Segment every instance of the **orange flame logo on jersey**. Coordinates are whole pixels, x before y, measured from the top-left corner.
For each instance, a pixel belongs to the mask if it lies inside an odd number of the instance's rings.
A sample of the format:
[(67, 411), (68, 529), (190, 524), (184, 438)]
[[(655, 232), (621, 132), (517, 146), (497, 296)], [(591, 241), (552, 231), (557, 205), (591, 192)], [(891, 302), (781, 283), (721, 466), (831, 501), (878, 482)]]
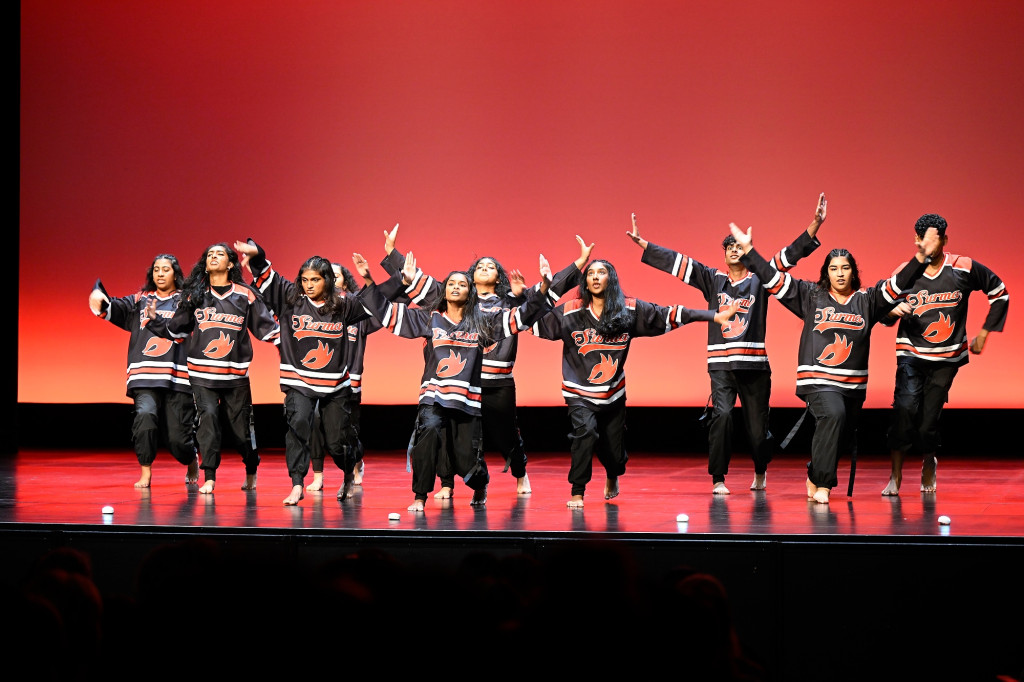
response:
[(846, 336), (841, 336), (836, 332), (834, 342), (825, 347), (821, 354), (818, 356), (817, 361), (824, 365), (833, 367), (843, 364), (849, 357), (852, 351), (853, 344), (848, 342)]
[(588, 382), (592, 384), (597, 384), (604, 383), (612, 379), (616, 374), (618, 367), (618, 360), (613, 360), (608, 354), (600, 353), (600, 362), (594, 366), (588, 378)]
[(722, 325), (721, 330), (723, 338), (728, 339), (734, 339), (742, 336), (748, 328), (748, 318), (737, 315), (733, 319)]
[(301, 361), (304, 366), (310, 369), (316, 370), (321, 369), (326, 366), (331, 360), (333, 356), (334, 350), (328, 348), (325, 342), (317, 341), (317, 347), (309, 351)]
[(149, 342), (144, 350), (142, 351), (143, 355), (150, 357), (160, 357), (169, 351), (174, 344), (170, 339), (165, 339), (157, 337), (153, 337)]
[(463, 370), (466, 364), (466, 360), (453, 350), (450, 350), (447, 358), (443, 359), (438, 363), (435, 374), (439, 378), (448, 378), (458, 376)]
[(231, 351), (235, 342), (227, 336), (224, 332), (220, 332), (218, 338), (210, 342), (203, 351), (204, 355), (212, 359), (218, 359), (226, 357)]
[(924, 339), (932, 343), (940, 343), (946, 341), (951, 335), (955, 325), (951, 322), (950, 317), (940, 312), (939, 319), (929, 324), (922, 335)]

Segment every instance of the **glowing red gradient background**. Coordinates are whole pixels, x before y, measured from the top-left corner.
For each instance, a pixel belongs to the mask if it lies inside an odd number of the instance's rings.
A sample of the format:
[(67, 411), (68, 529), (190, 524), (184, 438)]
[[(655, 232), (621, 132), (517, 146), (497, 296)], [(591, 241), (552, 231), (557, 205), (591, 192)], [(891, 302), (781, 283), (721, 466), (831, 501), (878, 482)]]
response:
[[(383, 230), (401, 221), (400, 248), (413, 250), (428, 271), (443, 274), (487, 253), (535, 277), (539, 251), (559, 267), (576, 256), (575, 233), (599, 243), (595, 255), (615, 262), (628, 293), (649, 301), (704, 306), (697, 292), (639, 263), (640, 251), (623, 235), (635, 210), (645, 236), (710, 264), (721, 263), (720, 241), (730, 220), (755, 227), (755, 241), (765, 252), (779, 247), (807, 225), (819, 190), (829, 195), (829, 218), (820, 235), (824, 247), (846, 246), (857, 256), (866, 282), (885, 277), (913, 251), (912, 224), (921, 213), (939, 212), (951, 222), (949, 251), (971, 255), (1002, 275), (1012, 293), (1020, 292), (1016, 252), (1024, 201), (1021, 190), (1024, 7), (1005, 2), (533, 2), (287, 2), (274, 0), (149, 2), (25, 0), (22, 6), (21, 55), (19, 402), (124, 402), (125, 333), (90, 315), (85, 298), (97, 275), (116, 296), (136, 291), (153, 254), (174, 251), (187, 269), (211, 242), (254, 236), (288, 277), (314, 252), (346, 261), (353, 250), (380, 259)], [(630, 405), (703, 405), (708, 392), (702, 324), (660, 338), (637, 340), (628, 365)], [(953, 407), (1022, 407), (1024, 374), (1013, 334), (1015, 309), (1006, 330), (961, 372), (950, 399)], [(369, 345), (365, 383), (367, 403), (413, 403), (423, 362), (418, 343), (375, 335)], [(516, 371), (521, 405), (558, 405), (559, 347), (525, 337)], [(776, 406), (796, 406), (793, 394), (798, 320), (772, 302), (769, 339)], [(868, 406), (889, 405), (894, 365), (892, 330), (877, 328), (874, 336)], [(256, 402), (278, 403), (277, 352), (261, 343), (251, 377)], [(976, 293), (969, 326), (975, 333), (988, 307)], [(797, 269), (797, 276), (815, 278), (824, 250)]]

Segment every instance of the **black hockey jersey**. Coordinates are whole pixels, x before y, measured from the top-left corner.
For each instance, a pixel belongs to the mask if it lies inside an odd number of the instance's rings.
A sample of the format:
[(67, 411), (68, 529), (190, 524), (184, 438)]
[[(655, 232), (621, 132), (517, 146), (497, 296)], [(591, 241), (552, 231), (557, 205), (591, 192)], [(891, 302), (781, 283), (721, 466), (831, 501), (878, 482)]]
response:
[(665, 307), (627, 297), (625, 306), (631, 311), (632, 323), (627, 331), (609, 338), (600, 335), (595, 328), (598, 320), (590, 307), (584, 307), (582, 299), (573, 299), (561, 305), (534, 325), (534, 332), (539, 338), (563, 342), (562, 371), (562, 395), (568, 405), (585, 405), (600, 408), (625, 399), (626, 391), (625, 365), (632, 339), (636, 337), (661, 335), (693, 321), (711, 321), (715, 313), (709, 310), (694, 310), (679, 306)]
[(871, 327), (886, 316), (898, 302), (899, 297), (923, 271), (925, 265), (913, 259), (888, 280), (881, 280), (874, 288), (854, 291), (842, 304), (829, 293), (819, 288), (817, 283), (793, 278), (787, 273), (777, 271), (752, 249), (741, 261), (762, 280), (764, 288), (804, 322), (799, 344), (796, 392), (798, 396), (827, 391), (864, 396), (867, 385)]
[[(701, 291), (710, 309), (715, 312), (725, 309), (734, 300), (740, 300), (740, 310), (726, 325), (708, 324), (708, 341), (707, 350), (709, 371), (716, 370), (770, 369), (765, 342), (766, 334), (767, 296), (757, 275), (749, 271), (741, 280), (733, 281), (729, 272), (712, 268), (673, 250), (649, 242), (643, 253), (642, 262), (670, 274)], [(821, 243), (804, 230), (794, 242), (777, 253), (769, 263), (778, 271), (785, 272), (818, 247)]]
[(360, 302), (353, 297), (340, 298), (336, 309), (331, 315), (323, 314), (324, 303), (315, 303), (303, 294), (298, 295), (294, 303), (290, 302), (297, 293), (295, 283), (282, 277), (262, 255), (262, 250), (260, 256), (251, 258), (248, 264), (255, 277), (254, 284), (270, 307), (283, 323), (281, 327), (280, 354), (280, 385), (282, 391), (294, 390), (312, 398), (350, 392), (351, 388), (349, 369), (351, 347), (348, 338), (350, 324), (354, 325), (367, 316)]
[[(405, 303), (389, 302), (374, 284), (361, 289), (357, 297), (392, 334), (406, 338), (427, 338), (424, 349), (425, 363), (419, 398), (420, 404), (432, 404), (465, 412), (479, 417), (481, 405), (481, 368), (484, 354), (479, 334), (456, 329), (457, 325), (446, 314), (421, 308), (409, 308)], [(500, 338), (512, 336), (530, 328), (532, 322), (551, 311), (550, 299), (531, 290), (523, 305), (512, 310), (494, 312), (492, 318), (494, 322), (493, 333)]]
[(248, 384), (248, 369), (253, 357), (252, 346), (248, 331), (259, 340), (278, 345), (280, 331), (277, 321), (260, 296), (252, 289), (242, 284), (232, 283), (224, 287), (208, 288), (190, 315), (183, 303), (171, 318), (165, 322), (159, 318), (150, 322), (153, 333), (167, 338), (188, 340), (188, 370), (191, 384), (213, 389), (241, 387)]
[(1008, 311), (1008, 292), (1001, 279), (985, 266), (969, 258), (946, 253), (940, 270), (934, 277), (924, 273), (903, 299), (911, 306), (913, 312), (900, 318), (896, 341), (896, 353), (898, 357), (909, 358), (916, 363), (947, 363), (960, 366), (969, 362), (967, 328), (969, 294), (977, 289), (986, 293), (990, 307), (983, 328), (989, 331), (1002, 331)]
[(186, 344), (155, 335), (149, 325), (149, 321), (144, 311), (150, 299), (156, 302), (156, 314), (165, 319), (173, 316), (180, 299), (179, 291), (164, 298), (154, 291), (146, 291), (123, 297), (108, 299), (106, 308), (97, 315), (130, 332), (127, 360), (127, 395), (132, 396), (135, 389), (167, 389), (190, 393), (191, 389), (188, 377)]

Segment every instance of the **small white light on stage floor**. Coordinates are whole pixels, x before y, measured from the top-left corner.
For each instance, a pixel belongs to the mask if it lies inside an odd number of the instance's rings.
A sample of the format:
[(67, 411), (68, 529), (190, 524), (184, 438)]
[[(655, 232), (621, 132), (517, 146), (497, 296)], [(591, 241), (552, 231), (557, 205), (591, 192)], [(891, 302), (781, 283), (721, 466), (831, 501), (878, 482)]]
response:
[(677, 515), (676, 520), (678, 523), (686, 523), (690, 520), (689, 519), (688, 515), (684, 513), (681, 513)]
[(114, 513), (114, 509), (111, 505), (106, 505), (101, 510), (102, 514), (107, 515), (111, 515)]
[(400, 514), (396, 512), (391, 512), (388, 516), (389, 521), (397, 521), (401, 519)]
[(938, 523), (943, 526), (949, 526), (951, 522), (950, 516), (942, 515), (938, 517)]

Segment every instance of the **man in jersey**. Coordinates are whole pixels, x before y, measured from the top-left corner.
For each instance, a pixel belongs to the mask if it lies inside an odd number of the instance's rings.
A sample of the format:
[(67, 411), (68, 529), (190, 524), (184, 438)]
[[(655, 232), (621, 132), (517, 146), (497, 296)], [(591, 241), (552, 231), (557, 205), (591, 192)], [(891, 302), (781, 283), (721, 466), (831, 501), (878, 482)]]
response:
[(150, 330), (145, 312), (148, 303), (153, 300), (158, 314), (164, 317), (172, 316), (179, 303), (184, 277), (177, 259), (171, 253), (156, 256), (147, 272), (146, 282), (138, 293), (118, 298), (109, 298), (99, 279), (89, 298), (90, 308), (94, 314), (130, 332), (127, 375), (127, 395), (133, 399), (135, 412), (132, 430), (134, 448), (141, 468), (140, 478), (133, 486), (137, 488), (150, 488), (152, 472), (159, 436), (165, 436), (171, 454), (181, 463), (187, 466), (186, 484), (198, 484), (198, 462), (194, 437), (195, 408), (189, 383), (185, 345), (156, 337)]
[[(920, 216), (915, 225), (916, 240), (919, 244), (930, 226), (939, 231), (941, 246), (915, 287), (891, 313), (887, 324), (899, 323), (896, 342), (897, 366), (892, 417), (888, 437), (892, 463), (890, 480), (882, 492), (883, 496), (898, 496), (902, 480), (902, 466), (907, 453), (914, 451), (923, 457), (920, 492), (935, 492), (940, 415), (958, 369), (969, 361), (969, 353), (980, 354), (984, 349), (989, 332), (1002, 331), (1008, 310), (1008, 293), (1001, 279), (984, 265), (969, 258), (945, 252), (947, 221), (936, 213)], [(984, 325), (968, 344), (966, 327), (970, 292), (981, 290), (987, 295), (989, 308)]]
[[(768, 298), (757, 275), (748, 270), (741, 260), (743, 250), (730, 233), (722, 243), (725, 253), (725, 270), (712, 268), (673, 250), (649, 242), (640, 236), (634, 214), (632, 218), (632, 231), (626, 234), (643, 249), (642, 262), (676, 277), (701, 291), (711, 311), (718, 311), (735, 299), (740, 301), (740, 310), (735, 319), (725, 326), (709, 325), (707, 349), (713, 411), (709, 431), (709, 457), (708, 472), (712, 478), (712, 494), (730, 494), (725, 482), (732, 453), (733, 410), (738, 396), (743, 409), (744, 426), (751, 446), (755, 475), (750, 490), (765, 490), (767, 465), (771, 460), (773, 441), (768, 429), (771, 371), (765, 345)], [(772, 258), (769, 263), (778, 271), (785, 272), (820, 246), (815, 234), (826, 218), (827, 203), (822, 192), (811, 222), (795, 241)]]

